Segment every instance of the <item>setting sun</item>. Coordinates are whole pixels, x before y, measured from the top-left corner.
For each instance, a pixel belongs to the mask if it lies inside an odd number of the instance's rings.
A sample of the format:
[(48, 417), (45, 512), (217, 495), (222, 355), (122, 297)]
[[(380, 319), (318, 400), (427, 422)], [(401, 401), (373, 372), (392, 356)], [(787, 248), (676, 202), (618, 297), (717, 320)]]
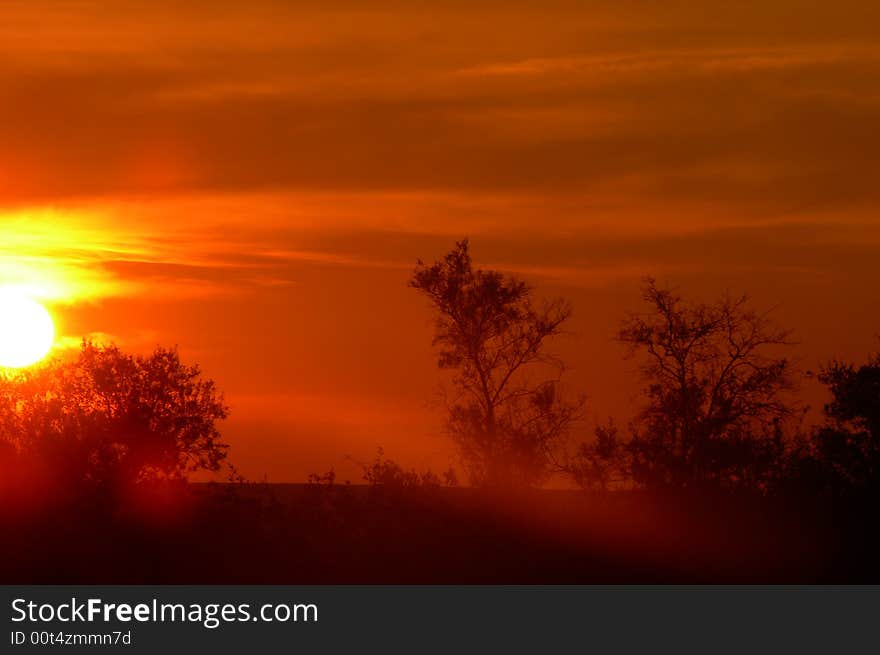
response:
[(48, 311), (38, 302), (26, 296), (10, 291), (0, 291), (0, 367), (19, 368), (33, 364), (46, 356), (52, 346), (54, 339), (54, 326)]

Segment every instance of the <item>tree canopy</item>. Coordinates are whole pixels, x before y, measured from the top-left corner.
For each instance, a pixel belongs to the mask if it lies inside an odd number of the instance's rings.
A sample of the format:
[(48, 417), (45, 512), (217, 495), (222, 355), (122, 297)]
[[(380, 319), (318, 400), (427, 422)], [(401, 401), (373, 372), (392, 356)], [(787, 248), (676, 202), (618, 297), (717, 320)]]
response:
[(580, 405), (565, 400), (560, 392), (559, 379), (564, 367), (561, 361), (546, 351), (547, 341), (560, 334), (562, 326), (572, 313), (569, 304), (560, 299), (534, 303), (532, 290), (524, 281), (497, 271), (480, 269), (473, 266), (468, 241), (457, 242), (453, 250), (431, 266), (419, 261), (409, 284), (429, 299), (436, 313), (434, 344), (438, 350), (438, 364), (440, 368), (454, 371), (453, 384), (455, 391), (448, 404), (448, 429), (459, 449), (472, 480), (479, 484), (532, 484), (544, 478), (554, 467), (554, 449), (568, 431)]
[(818, 377), (829, 389), (832, 399), (825, 405), (826, 423), (814, 434), (808, 455), (800, 463), (799, 472), (818, 477), (811, 482), (836, 495), (864, 492), (880, 493), (880, 354), (876, 354), (864, 364), (857, 366), (850, 363), (834, 361), (822, 368)]
[(687, 302), (670, 290), (659, 287), (653, 279), (647, 279), (642, 293), (648, 308), (647, 313), (631, 314), (623, 323), (617, 338), (629, 348), (630, 355), (639, 356), (647, 401), (637, 423), (640, 428), (630, 445), (633, 478), (647, 484), (670, 484), (681, 486), (711, 482), (760, 486), (781, 446), (780, 422), (792, 414), (794, 409), (785, 393), (794, 387), (792, 363), (778, 351), (791, 343), (789, 331), (776, 327), (768, 316), (752, 309), (747, 298), (725, 295), (711, 303)]
[(215, 424), (229, 413), (213, 381), (202, 377), (199, 367), (183, 364), (176, 349), (157, 348), (150, 356), (126, 354), (114, 345), (98, 345), (84, 340), (76, 358), (70, 361), (57, 360), (0, 378), (0, 442), (21, 459), (42, 468), (56, 481), (126, 484), (157, 478), (182, 478), (197, 470), (218, 470), (228, 451)]

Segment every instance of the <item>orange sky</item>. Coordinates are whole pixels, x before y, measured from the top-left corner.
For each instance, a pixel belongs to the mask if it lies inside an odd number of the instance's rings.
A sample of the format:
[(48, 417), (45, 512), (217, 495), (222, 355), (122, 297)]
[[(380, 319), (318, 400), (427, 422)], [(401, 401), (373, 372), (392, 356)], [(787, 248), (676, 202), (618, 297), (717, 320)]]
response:
[(297, 480), (332, 466), (346, 471), (346, 455), (367, 460), (378, 445), (408, 465), (446, 467), (451, 456), (431, 401), (439, 379), (431, 354), (428, 307), (405, 284), (416, 258), (432, 259), (467, 235), (479, 263), (521, 273), (546, 294), (570, 296), (574, 304), (573, 332), (556, 348), (572, 365), (570, 384), (588, 394), (590, 416), (628, 418), (636, 401), (633, 370), (611, 338), (624, 311), (637, 308), (639, 278), (648, 273), (702, 298), (724, 290), (747, 291), (797, 332), (805, 369), (834, 355), (859, 359), (876, 346), (880, 191), (880, 5), (845, 1), (805, 9), (802, 2), (459, 2), (41, 2), (34, 0), (0, 5), (0, 279), (30, 286), (53, 308), (65, 346), (86, 334), (104, 335), (135, 351), (176, 343), (225, 389), (234, 413), (225, 429), (235, 461), (247, 476)]

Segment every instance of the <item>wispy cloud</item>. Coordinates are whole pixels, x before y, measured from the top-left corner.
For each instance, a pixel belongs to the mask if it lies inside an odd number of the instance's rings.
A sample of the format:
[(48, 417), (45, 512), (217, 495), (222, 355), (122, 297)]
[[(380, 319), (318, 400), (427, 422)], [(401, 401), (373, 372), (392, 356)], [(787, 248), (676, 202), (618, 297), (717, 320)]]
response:
[[(643, 198), (642, 213), (687, 200), (704, 190), (721, 205), (748, 213), (804, 202), (847, 208), (879, 201), (869, 172), (878, 166), (873, 126), (880, 101), (874, 82), (880, 70), (880, 49), (866, 28), (874, 14), (861, 3), (780, 14), (767, 7), (714, 3), (704, 12), (600, 2), (589, 5), (517, 3), (501, 12), (493, 0), (439, 8), (429, 15), (390, 0), (334, 8), (260, 0), (247, 5), (220, 3), (209, 19), (189, 5), (170, 13), (166, 2), (139, 4), (128, 12), (107, 12), (100, 3), (15, 3), (2, 9), (0, 80), (7, 100), (0, 107), (0, 203), (50, 203), (92, 197), (267, 193), (589, 193), (623, 202)], [(758, 181), (725, 174), (725, 170), (751, 170)], [(493, 25), (493, 38), (485, 39), (485, 25)]]
[(760, 48), (736, 48), (680, 49), (674, 48), (645, 52), (627, 52), (593, 55), (534, 58), (477, 65), (458, 70), (454, 74), (465, 77), (518, 76), (534, 76), (557, 74), (583, 76), (583, 82), (609, 82), (603, 75), (639, 74), (664, 70), (683, 72), (742, 72), (794, 68), (857, 61), (864, 63), (880, 59), (880, 50), (876, 46), (844, 44), (823, 44), (812, 47), (787, 46)]

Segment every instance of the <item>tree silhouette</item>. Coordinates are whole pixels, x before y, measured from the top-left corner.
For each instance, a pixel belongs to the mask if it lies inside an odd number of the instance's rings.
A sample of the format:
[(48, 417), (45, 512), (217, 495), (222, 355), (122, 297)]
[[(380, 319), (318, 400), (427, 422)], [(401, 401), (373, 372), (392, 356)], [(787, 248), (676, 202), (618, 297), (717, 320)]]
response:
[(629, 481), (629, 472), (628, 459), (624, 450), (624, 445), (620, 439), (618, 428), (610, 421), (606, 426), (597, 426), (594, 431), (595, 439), (591, 442), (584, 442), (566, 465), (567, 471), (577, 485), (584, 489), (597, 489), (604, 492)]
[(570, 317), (570, 306), (563, 300), (546, 301), (538, 308), (532, 302), (532, 289), (523, 281), (496, 271), (474, 269), (467, 241), (456, 242), (455, 248), (432, 266), (419, 261), (409, 284), (429, 298), (436, 312), (434, 345), (439, 349), (439, 368), (454, 371), (453, 384), (456, 393), (449, 403), (448, 429), (457, 446), (473, 483), (489, 485), (535, 484), (555, 468), (553, 450), (567, 433), (578, 409), (578, 403), (567, 402), (560, 396), (559, 379), (564, 367), (561, 361), (544, 351), (547, 340), (559, 334), (562, 324)]
[(874, 493), (880, 492), (880, 353), (869, 359), (867, 363), (858, 367), (848, 363), (834, 361), (820, 371), (819, 380), (828, 386), (833, 398), (825, 406), (825, 412), (828, 422), (813, 435), (811, 456), (812, 462), (820, 478), (820, 484), (836, 494), (868, 491)]
[(212, 380), (202, 379), (199, 367), (182, 364), (176, 350), (159, 348), (148, 357), (127, 355), (114, 345), (102, 346), (84, 341), (76, 359), (68, 362), (56, 361), (0, 379), (0, 441), (12, 447), (22, 459), (40, 464), (55, 481), (125, 484), (159, 478), (182, 478), (196, 469), (217, 470), (226, 456), (226, 445), (222, 443), (215, 422), (227, 416), (227, 409)]
[(636, 482), (648, 485), (692, 486), (707, 483), (761, 487), (777, 469), (776, 461), (782, 452), (782, 421), (794, 411), (784, 396), (793, 387), (791, 362), (774, 354), (777, 347), (790, 344), (790, 332), (775, 327), (766, 315), (751, 310), (746, 297), (724, 297), (712, 303), (689, 303), (668, 289), (659, 288), (653, 279), (648, 279), (643, 289), (643, 299), (651, 307), (647, 314), (631, 314), (620, 328), (619, 339), (629, 347), (631, 355), (641, 355), (648, 404), (637, 421), (636, 434), (628, 445), (632, 475)]

